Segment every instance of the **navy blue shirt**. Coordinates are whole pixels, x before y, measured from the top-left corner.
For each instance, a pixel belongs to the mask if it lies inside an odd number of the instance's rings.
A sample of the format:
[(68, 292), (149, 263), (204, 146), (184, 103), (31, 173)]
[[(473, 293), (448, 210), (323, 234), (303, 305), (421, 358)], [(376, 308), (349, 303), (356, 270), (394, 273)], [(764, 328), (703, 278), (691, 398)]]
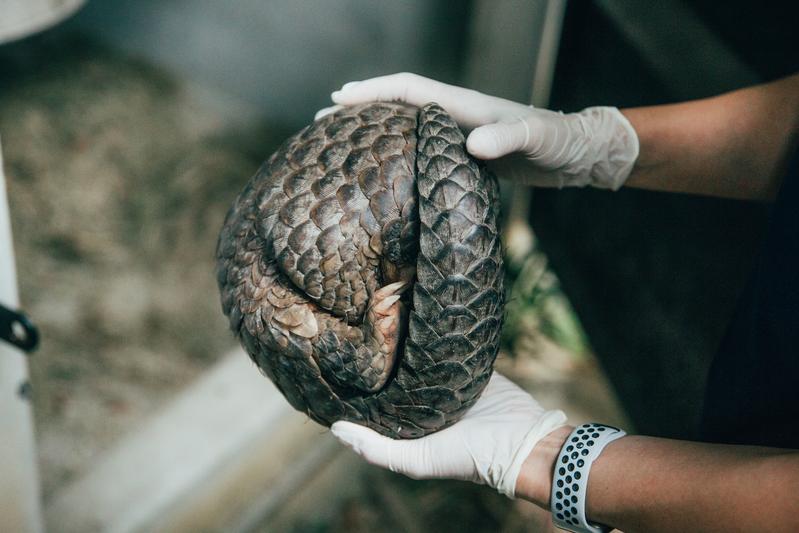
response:
[(794, 157), (771, 212), (769, 226), (763, 248), (711, 367), (707, 385), (701, 431), (703, 439), (710, 442), (759, 445), (799, 449), (799, 152)]

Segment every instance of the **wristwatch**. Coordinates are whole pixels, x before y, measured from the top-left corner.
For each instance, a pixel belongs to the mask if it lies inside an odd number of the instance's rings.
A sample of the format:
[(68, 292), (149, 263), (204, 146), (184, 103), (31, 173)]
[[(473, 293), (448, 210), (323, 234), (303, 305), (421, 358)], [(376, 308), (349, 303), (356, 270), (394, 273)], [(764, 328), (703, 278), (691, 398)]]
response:
[(585, 512), (588, 481), (591, 465), (609, 443), (625, 435), (624, 431), (614, 427), (596, 423), (588, 423), (575, 428), (567, 439), (557, 457), (551, 493), (551, 509), (554, 525), (559, 528), (576, 533), (602, 533), (612, 531), (611, 527), (588, 522)]

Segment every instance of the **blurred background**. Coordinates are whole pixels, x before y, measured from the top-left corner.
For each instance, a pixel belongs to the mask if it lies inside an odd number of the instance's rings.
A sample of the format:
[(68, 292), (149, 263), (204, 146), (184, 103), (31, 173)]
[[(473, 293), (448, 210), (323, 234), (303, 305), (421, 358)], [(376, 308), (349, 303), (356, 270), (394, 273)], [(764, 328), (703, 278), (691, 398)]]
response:
[[(790, 74), (799, 68), (796, 2), (649, 0), (469, 0), (337, 1), (89, 0), (0, 0), (0, 113), (0, 133), (21, 307), (41, 329), (41, 347), (27, 360), (30, 376), (0, 390), (31, 411), (36, 444), (10, 439), (0, 449), (0, 469), (33, 450), (31, 465), (0, 479), (0, 494), (30, 492), (27, 516), (6, 518), (35, 531), (546, 531), (548, 516), (525, 502), (512, 502), (484, 488), (456, 482), (415, 482), (367, 466), (286, 403), (236, 346), (220, 310), (213, 272), (214, 243), (227, 208), (261, 162), (290, 134), (307, 124), (343, 82), (405, 70), (520, 101), (572, 112), (590, 105), (639, 106), (702, 97)], [(565, 407), (573, 421), (599, 420), (653, 435), (694, 438), (706, 371), (749, 269), (766, 218), (764, 205), (643, 192), (522, 190), (503, 183), (510, 300), (499, 368), (551, 407)], [(19, 353), (0, 353), (22, 367), (27, 363)]]

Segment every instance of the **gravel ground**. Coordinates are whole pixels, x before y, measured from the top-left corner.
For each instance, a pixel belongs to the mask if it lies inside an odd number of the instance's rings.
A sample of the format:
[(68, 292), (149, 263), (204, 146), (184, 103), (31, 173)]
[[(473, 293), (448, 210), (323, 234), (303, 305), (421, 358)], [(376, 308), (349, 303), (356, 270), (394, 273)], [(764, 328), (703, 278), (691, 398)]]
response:
[(161, 71), (76, 38), (58, 36), (39, 39), (2, 49), (0, 81), (0, 123), (23, 307), (42, 329), (41, 349), (31, 358), (31, 379), (45, 500), (60, 486), (84, 470), (92, 459), (233, 345), (220, 311), (212, 269), (215, 240), (226, 209), (237, 192), (282, 134), (271, 136), (265, 128), (246, 131), (229, 126), (216, 108)]

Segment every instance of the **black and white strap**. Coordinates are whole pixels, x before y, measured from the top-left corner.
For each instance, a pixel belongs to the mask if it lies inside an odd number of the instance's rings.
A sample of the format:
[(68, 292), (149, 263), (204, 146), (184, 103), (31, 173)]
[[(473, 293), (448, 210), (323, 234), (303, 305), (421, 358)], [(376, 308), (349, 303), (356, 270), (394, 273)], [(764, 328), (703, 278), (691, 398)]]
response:
[(609, 443), (625, 435), (624, 431), (614, 427), (595, 423), (588, 423), (577, 427), (569, 436), (558, 455), (555, 467), (551, 496), (551, 510), (555, 526), (575, 533), (604, 533), (612, 529), (599, 524), (589, 524), (585, 513), (588, 479), (591, 465)]

